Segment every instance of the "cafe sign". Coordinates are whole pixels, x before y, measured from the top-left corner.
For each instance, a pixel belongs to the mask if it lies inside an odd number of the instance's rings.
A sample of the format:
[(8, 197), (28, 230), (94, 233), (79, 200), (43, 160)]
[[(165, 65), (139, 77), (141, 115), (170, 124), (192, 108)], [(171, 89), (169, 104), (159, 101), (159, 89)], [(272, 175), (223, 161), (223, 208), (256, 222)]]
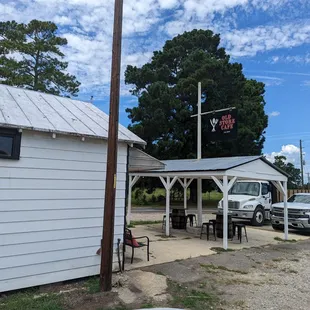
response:
[(230, 110), (228, 109), (223, 111), (216, 111), (212, 113), (208, 114), (207, 123), (207, 137), (209, 141), (233, 140), (237, 138), (237, 127), (238, 123), (237, 114), (237, 109), (232, 109)]

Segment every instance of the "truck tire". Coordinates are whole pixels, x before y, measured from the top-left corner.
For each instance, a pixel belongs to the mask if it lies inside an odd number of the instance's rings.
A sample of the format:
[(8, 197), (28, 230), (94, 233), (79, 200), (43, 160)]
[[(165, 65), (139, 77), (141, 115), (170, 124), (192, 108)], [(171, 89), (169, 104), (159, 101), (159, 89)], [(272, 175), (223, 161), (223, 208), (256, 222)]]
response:
[(251, 222), (253, 226), (263, 226), (265, 218), (265, 214), (264, 210), (262, 206), (259, 206), (255, 209), (252, 220)]
[(277, 231), (284, 231), (284, 225), (278, 224), (280, 225), (274, 224), (272, 224), (272, 228)]

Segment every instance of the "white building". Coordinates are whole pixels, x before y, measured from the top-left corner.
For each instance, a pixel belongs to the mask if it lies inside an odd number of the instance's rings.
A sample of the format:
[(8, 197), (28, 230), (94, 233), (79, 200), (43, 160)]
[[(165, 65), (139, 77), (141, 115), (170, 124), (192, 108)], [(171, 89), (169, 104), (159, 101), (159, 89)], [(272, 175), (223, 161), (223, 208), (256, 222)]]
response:
[[(100, 257), (96, 253), (100, 246), (102, 231), (108, 128), (108, 116), (92, 104), (37, 92), (0, 85), (0, 292), (99, 274)], [(115, 245), (119, 237), (123, 241), (124, 229), (126, 186), (129, 152), (129, 148), (135, 144), (143, 145), (145, 142), (120, 124), (119, 131), (118, 168), (116, 202), (115, 227)]]

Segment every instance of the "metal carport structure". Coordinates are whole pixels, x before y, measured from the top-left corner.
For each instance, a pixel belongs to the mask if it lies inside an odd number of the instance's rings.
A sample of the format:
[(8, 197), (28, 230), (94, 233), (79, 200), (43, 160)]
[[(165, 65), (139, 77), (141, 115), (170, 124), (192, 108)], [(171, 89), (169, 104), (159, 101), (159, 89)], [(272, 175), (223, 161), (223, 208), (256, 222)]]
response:
[[(245, 156), (243, 157), (229, 157), (217, 158), (195, 159), (175, 160), (161, 161), (163, 168), (153, 170), (131, 171), (129, 174), (128, 209), (128, 222), (130, 222), (132, 188), (140, 177), (159, 177), (166, 190), (166, 236), (170, 235), (169, 217), (170, 209), (170, 192), (174, 184), (178, 181), (184, 187), (184, 194), (193, 179), (212, 179), (223, 193), (223, 248), (228, 249), (228, 193), (231, 188), (237, 179), (258, 180), (270, 181), (284, 196), (284, 227), (285, 225), (284, 240), (288, 239), (287, 181), (289, 176), (267, 160), (262, 156)], [(197, 191), (197, 200), (198, 226), (202, 225), (202, 188), (198, 185), (202, 182), (197, 182), (198, 186)], [(184, 195), (184, 206), (186, 209), (186, 195)]]

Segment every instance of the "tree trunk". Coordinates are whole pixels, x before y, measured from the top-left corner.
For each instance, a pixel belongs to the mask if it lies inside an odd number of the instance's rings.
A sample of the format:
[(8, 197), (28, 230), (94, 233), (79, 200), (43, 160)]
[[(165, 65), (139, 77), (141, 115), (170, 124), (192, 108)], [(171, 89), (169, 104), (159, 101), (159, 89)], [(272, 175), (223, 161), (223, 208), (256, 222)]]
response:
[(35, 91), (39, 90), (38, 87), (38, 69), (39, 65), (40, 51), (38, 50), (36, 54), (35, 60), (34, 71), (34, 85), (33, 87)]

